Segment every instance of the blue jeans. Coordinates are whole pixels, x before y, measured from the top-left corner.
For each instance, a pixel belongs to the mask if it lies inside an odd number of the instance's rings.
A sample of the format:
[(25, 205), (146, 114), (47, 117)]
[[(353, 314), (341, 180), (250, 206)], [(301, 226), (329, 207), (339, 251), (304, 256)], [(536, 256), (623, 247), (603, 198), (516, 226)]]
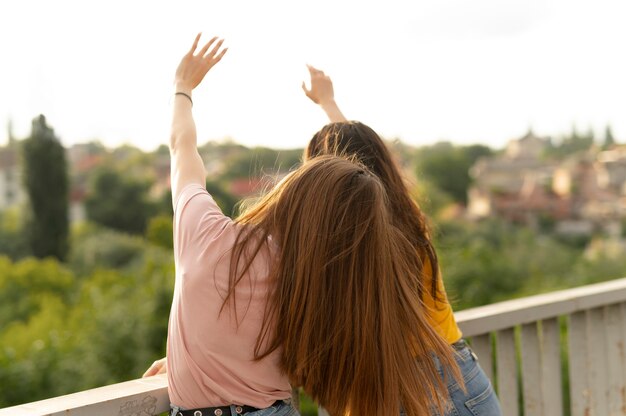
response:
[(254, 412), (245, 413), (244, 416), (299, 416), (299, 412), (295, 409), (289, 401), (285, 401), (275, 406), (271, 406)]
[[(502, 416), (502, 411), (492, 385), (490, 381), (480, 366), (476, 356), (463, 339), (454, 345), (457, 354), (456, 359), (460, 369), (467, 391), (465, 394), (460, 386), (452, 379), (448, 385), (448, 390), (452, 403), (452, 407), (444, 416)], [(439, 364), (439, 371), (443, 378), (443, 371)]]

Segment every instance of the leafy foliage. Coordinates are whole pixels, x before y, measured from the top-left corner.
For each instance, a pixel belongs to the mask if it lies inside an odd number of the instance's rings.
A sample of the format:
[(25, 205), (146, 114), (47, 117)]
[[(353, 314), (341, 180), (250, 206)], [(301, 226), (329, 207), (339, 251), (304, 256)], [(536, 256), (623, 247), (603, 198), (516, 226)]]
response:
[(471, 182), (469, 174), (469, 169), (479, 157), (491, 154), (491, 150), (487, 147), (482, 145), (460, 146), (456, 146), (448, 142), (441, 142), (431, 146), (420, 148), (417, 155), (417, 177), (424, 177), (442, 191), (450, 195), (455, 202), (467, 204), (467, 192)]
[(225, 179), (259, 177), (269, 174), (275, 174), (288, 171), (300, 162), (300, 158), (302, 153), (300, 149), (280, 151), (273, 149), (262, 147), (257, 147), (245, 152), (239, 152), (234, 154), (229, 158), (225, 162), (227, 169), (222, 176)]
[(617, 143), (616, 142), (615, 137), (614, 137), (611, 126), (607, 126), (605, 130), (605, 135), (604, 139), (603, 146), (604, 149), (608, 149)]
[(206, 184), (206, 188), (220, 208), (224, 214), (232, 217), (236, 216), (236, 206), (238, 202), (237, 198), (227, 191), (223, 183), (217, 181), (207, 180)]
[(81, 233), (74, 240), (76, 245), (69, 257), (69, 263), (73, 270), (81, 274), (100, 268), (121, 269), (132, 267), (134, 262), (141, 260), (141, 256), (146, 248), (145, 242), (140, 237), (134, 236), (108, 229), (93, 226), (87, 229), (83, 229)]
[(453, 306), (458, 310), (492, 303), (508, 299), (623, 277), (623, 272), (626, 268), (626, 258), (602, 256), (594, 259), (586, 257), (581, 248), (529, 229), (516, 226), (497, 219), (490, 219), (481, 223), (471, 224), (452, 222), (439, 224), (436, 244), (442, 266), (444, 279), (449, 296), (453, 299)]
[(569, 155), (589, 149), (594, 143), (594, 134), (592, 129), (585, 133), (580, 133), (574, 125), (570, 134), (562, 137), (548, 149), (548, 155), (557, 158), (563, 158)]
[(19, 209), (8, 209), (4, 211), (0, 211), (0, 252), (14, 260), (17, 260), (32, 254), (25, 230), (24, 219)]
[[(0, 258), (0, 383), (0, 407), (38, 400), (139, 377), (151, 361), (164, 355), (167, 330), (167, 321), (173, 288), (173, 261), (170, 251), (141, 242), (131, 251), (132, 257), (116, 270), (104, 266), (102, 261), (80, 261), (80, 274), (52, 259), (40, 260), (32, 258), (15, 263), (6, 257)], [(109, 246), (132, 238), (126, 235), (108, 231), (108, 239), (101, 239), (102, 231), (94, 227), (76, 234), (74, 244), (82, 247), (87, 240), (92, 249), (81, 252), (83, 256), (89, 257), (91, 252), (109, 252)], [(82, 256), (73, 252), (72, 259)], [(94, 247), (99, 241), (102, 247)]]
[(138, 180), (131, 176), (125, 175), (114, 168), (108, 167), (100, 167), (94, 175), (91, 189), (85, 201), (85, 207), (87, 216), (90, 220), (107, 227), (121, 231), (137, 234), (142, 234), (145, 230), (148, 220), (156, 210), (154, 204), (147, 195), (151, 184), (145, 181)]
[(147, 240), (156, 245), (168, 249), (173, 249), (173, 222), (171, 216), (159, 215), (151, 218), (148, 224), (146, 235)]

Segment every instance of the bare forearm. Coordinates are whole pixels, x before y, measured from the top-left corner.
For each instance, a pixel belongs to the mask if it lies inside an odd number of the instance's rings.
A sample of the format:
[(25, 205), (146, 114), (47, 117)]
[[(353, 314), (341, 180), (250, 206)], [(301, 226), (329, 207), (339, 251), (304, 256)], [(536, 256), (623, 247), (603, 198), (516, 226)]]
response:
[(330, 122), (342, 122), (347, 121), (346, 117), (343, 114), (334, 100), (327, 102), (319, 104), (323, 110), (326, 114)]
[[(175, 94), (172, 99), (172, 116), (170, 140), (169, 146), (171, 152), (175, 152), (180, 149), (193, 147), (197, 147), (197, 138), (195, 122), (193, 118), (192, 109), (192, 102), (188, 97), (182, 94)], [(186, 90), (179, 87), (174, 91), (183, 93), (191, 97), (191, 90)]]
[(218, 40), (216, 36), (198, 50), (198, 45), (201, 34), (199, 33), (196, 37), (191, 48), (182, 58), (176, 70), (174, 81), (174, 88), (172, 102), (172, 116), (170, 137), (171, 179), (173, 201), (176, 201), (181, 190), (187, 185), (194, 184), (205, 186), (206, 173), (202, 159), (198, 151), (196, 128), (192, 112), (192, 92), (201, 82), (210, 69), (224, 57), (226, 49), (220, 50), (223, 40)]

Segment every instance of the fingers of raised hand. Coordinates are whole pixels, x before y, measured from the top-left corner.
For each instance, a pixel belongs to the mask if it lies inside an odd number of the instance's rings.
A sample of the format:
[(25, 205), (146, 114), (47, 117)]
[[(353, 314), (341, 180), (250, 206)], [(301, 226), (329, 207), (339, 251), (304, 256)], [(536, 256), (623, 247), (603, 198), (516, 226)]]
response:
[(305, 82), (302, 82), (302, 86), (301, 84), (302, 89), (307, 97), (317, 104), (319, 103), (319, 99), (317, 95), (318, 94), (313, 91), (313, 85), (311, 85), (311, 89), (307, 89)]
[(207, 51), (204, 51), (204, 55), (202, 56), (206, 59), (209, 59), (215, 56), (217, 52), (221, 47), (224, 41), (223, 39), (220, 39), (218, 43), (211, 49), (210, 49), (207, 54)]
[(185, 67), (189, 70), (196, 70), (205, 73), (218, 62), (222, 59), (228, 49), (229, 48), (222, 48), (224, 40), (217, 37), (214, 37), (198, 50), (198, 46), (201, 35), (200, 32), (196, 37), (192, 46), (188, 53), (182, 61)]
[(197, 56), (199, 56), (203, 57), (206, 53), (207, 51), (213, 44), (218, 38), (219, 37), (213, 37), (210, 41), (206, 43), (198, 53)]
[(212, 60), (214, 64), (215, 63), (219, 62), (225, 54), (229, 48), (225, 48), (220, 51), (216, 56), (215, 53), (221, 46), (223, 42), (223, 40), (218, 43), (218, 44), (210, 54), (211, 54), (211, 56), (207, 58)]
[(198, 60), (207, 65), (208, 68), (210, 68), (222, 59), (228, 48), (221, 49), (224, 39), (220, 39), (215, 45), (215, 41), (218, 40), (218, 37), (213, 37), (208, 43), (203, 46), (201, 50), (199, 50), (197, 54), (193, 55), (193, 59)]
[(312, 87), (313, 89), (313, 84), (317, 84), (321, 81), (326, 81), (326, 82), (330, 81), (330, 77), (329, 77), (322, 71), (309, 66), (310, 75), (311, 79)]
[(309, 71), (311, 76), (318, 75), (324, 75), (324, 72), (316, 68), (311, 65), (307, 65)]
[(303, 81), (301, 86), (303, 91), (304, 91), (305, 95), (310, 98), (314, 101), (315, 101), (315, 97), (312, 95), (312, 91), (306, 87), (306, 85), (304, 81)]
[(193, 43), (191, 48), (188, 53), (191, 55), (193, 54), (197, 47), (199, 42), (199, 40), (201, 36), (201, 32), (199, 33), (198, 33)]

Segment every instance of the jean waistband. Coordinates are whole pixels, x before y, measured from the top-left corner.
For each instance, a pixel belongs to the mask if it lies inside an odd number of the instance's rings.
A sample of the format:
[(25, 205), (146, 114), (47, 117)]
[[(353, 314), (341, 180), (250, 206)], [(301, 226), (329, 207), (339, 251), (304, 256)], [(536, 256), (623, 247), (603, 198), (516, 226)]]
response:
[[(255, 412), (262, 409), (250, 406), (242, 405), (234, 405), (232, 406), (220, 406), (203, 408), (189, 409), (183, 410), (177, 407), (172, 408), (169, 413), (170, 416), (237, 416), (246, 413)], [(283, 400), (277, 400), (270, 406), (276, 406), (286, 402)]]
[(462, 337), (461, 339), (450, 345), (456, 350), (461, 350), (469, 345), (467, 343)]

